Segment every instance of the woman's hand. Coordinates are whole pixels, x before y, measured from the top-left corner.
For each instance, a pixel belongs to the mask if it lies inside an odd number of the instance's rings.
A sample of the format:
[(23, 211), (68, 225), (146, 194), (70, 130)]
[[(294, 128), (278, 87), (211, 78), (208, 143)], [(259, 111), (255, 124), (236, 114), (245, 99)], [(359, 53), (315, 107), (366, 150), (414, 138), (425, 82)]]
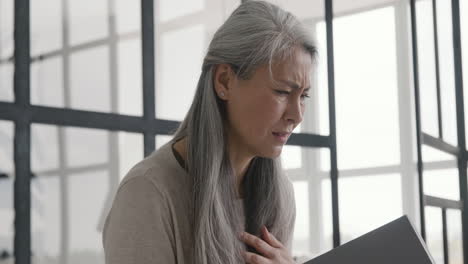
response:
[(262, 235), (261, 235), (263, 239), (248, 233), (244, 231), (241, 235), (241, 240), (247, 244), (255, 248), (261, 255), (256, 254), (251, 252), (244, 252), (244, 258), (247, 264), (293, 264), (295, 263), (293, 259), (289, 253), (287, 248), (280, 243), (272, 234), (268, 232), (267, 228), (264, 225), (261, 230)]

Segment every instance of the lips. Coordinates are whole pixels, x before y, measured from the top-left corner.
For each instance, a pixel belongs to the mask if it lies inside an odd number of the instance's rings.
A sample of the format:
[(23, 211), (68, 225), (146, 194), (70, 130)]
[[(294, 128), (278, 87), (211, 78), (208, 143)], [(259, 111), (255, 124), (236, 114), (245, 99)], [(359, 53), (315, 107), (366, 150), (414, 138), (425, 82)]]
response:
[(272, 132), (273, 135), (276, 140), (280, 143), (284, 145), (288, 139), (290, 134), (290, 132)]
[(274, 135), (281, 136), (288, 136), (292, 133), (288, 132), (273, 132)]

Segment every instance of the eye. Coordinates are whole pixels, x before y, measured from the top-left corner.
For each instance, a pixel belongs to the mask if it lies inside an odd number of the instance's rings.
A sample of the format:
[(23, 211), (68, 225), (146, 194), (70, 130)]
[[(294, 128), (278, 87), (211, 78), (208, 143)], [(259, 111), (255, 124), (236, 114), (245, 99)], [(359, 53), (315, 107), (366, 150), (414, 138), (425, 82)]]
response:
[(275, 92), (281, 95), (289, 95), (290, 93), (291, 92), (279, 90), (275, 90)]
[(301, 97), (302, 99), (309, 98), (311, 97), (307, 94), (305, 94), (301, 95)]

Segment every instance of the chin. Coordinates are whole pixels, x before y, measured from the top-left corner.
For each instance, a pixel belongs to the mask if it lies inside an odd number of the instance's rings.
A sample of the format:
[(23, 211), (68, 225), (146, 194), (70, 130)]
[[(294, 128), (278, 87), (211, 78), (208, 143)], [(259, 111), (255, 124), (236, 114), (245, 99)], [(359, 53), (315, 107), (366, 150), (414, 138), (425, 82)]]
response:
[(282, 152), (282, 146), (276, 146), (268, 150), (265, 150), (260, 153), (256, 156), (260, 156), (266, 158), (274, 159), (279, 157)]

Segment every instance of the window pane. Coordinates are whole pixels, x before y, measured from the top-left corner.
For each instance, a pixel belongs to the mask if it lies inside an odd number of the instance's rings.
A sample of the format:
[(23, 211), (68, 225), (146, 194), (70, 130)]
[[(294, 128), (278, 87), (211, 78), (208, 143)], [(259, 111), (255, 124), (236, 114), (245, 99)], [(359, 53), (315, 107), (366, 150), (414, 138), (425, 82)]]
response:
[(460, 200), (459, 191), (459, 184), (458, 169), (454, 168), (454, 169), (427, 170), (423, 174), (424, 178), (424, 194), (454, 200)]
[(432, 147), (426, 145), (422, 145), (422, 158), (425, 164), (425, 165), (429, 166), (430, 161), (431, 162), (438, 161), (446, 161), (452, 167), (457, 167), (456, 163), (455, 158), (454, 156), (438, 150)]
[(459, 193), (458, 174), (457, 163), (455, 157), (425, 145), (423, 145), (422, 151), (422, 155), (424, 163), (423, 182), (424, 193), (428, 195), (450, 199), (457, 200), (459, 199)]
[(332, 205), (331, 182), (330, 177), (330, 173), (328, 173), (328, 177), (321, 180), (320, 189), (321, 187), (321, 198), (320, 196), (322, 209), (321, 215), (322, 227), (321, 248), (320, 246), (321, 252), (315, 255), (320, 255), (320, 253), (324, 253), (332, 249), (333, 249), (333, 220)]
[(446, 215), (447, 213), (447, 224), (449, 255), (449, 264), (463, 264), (463, 246), (461, 214), (460, 210), (447, 210)]
[(10, 102), (14, 101), (13, 86), (14, 67), (12, 63), (4, 61), (0, 61), (0, 101), (6, 101)]
[(339, 201), (341, 238), (343, 244), (387, 223), (403, 215), (402, 208), (401, 176), (398, 174), (388, 174), (389, 175), (353, 176), (340, 178), (339, 183)]
[(318, 0), (267, 0), (267, 2), (273, 3), (286, 10), (292, 13), (300, 19), (303, 20), (310, 19), (323, 18), (325, 13), (324, 10), (325, 10), (324, 5), (324, 1)]
[(43, 60), (37, 60), (31, 64), (31, 104), (42, 105), (57, 107), (64, 107), (63, 78), (63, 68), (62, 59), (59, 57), (54, 57)]
[(4, 59), (9, 57), (13, 55), (14, 44), (13, 41), (14, 19), (14, 4), (13, 0), (2, 0), (0, 3), (0, 58)]
[(141, 1), (116, 0), (115, 1), (116, 22), (117, 32), (120, 34), (125, 33), (136, 32), (140, 32), (141, 26)]
[(419, 82), (420, 96), (421, 118), (421, 125), (422, 131), (437, 137), (439, 133), (438, 132), (436, 80), (435, 55), (434, 37), (433, 18), (432, 1), (428, 0), (420, 0), (416, 2), (416, 10), (418, 42), (418, 52)]
[(428, 247), (430, 253), (434, 259), (437, 264), (441, 264), (444, 263), (443, 254), (443, 237), (442, 220), (442, 216), (441, 209), (434, 207), (426, 206), (425, 209), (426, 231), (426, 243)]
[(72, 45), (96, 40), (108, 37), (108, 7), (107, 3), (110, 1), (104, 0), (72, 0), (68, 2), (68, 10), (70, 27), (68, 29), (70, 41)]
[(0, 120), (0, 146), (2, 150), (0, 153), (0, 171), (4, 171), (2, 172), (12, 175), (14, 171), (13, 154), (13, 140), (14, 126), (13, 122), (8, 121)]
[(59, 127), (48, 125), (32, 125), (32, 166), (34, 173), (37, 177), (32, 180), (32, 207), (33, 247), (37, 257), (34, 263), (63, 263), (66, 259), (70, 263), (104, 263), (101, 238), (104, 222), (113, 200), (120, 180), (136, 163), (143, 159), (143, 137), (140, 133), (117, 132), (85, 128), (65, 127)]
[[(342, 132), (337, 134), (338, 154), (338, 167), (343, 169), (382, 166), (400, 163), (398, 104), (397, 89), (394, 8), (390, 7), (341, 17), (335, 19), (334, 27), (336, 85), (336, 108), (337, 130)], [(359, 68), (355, 63), (359, 61)], [(358, 156), (355, 151), (359, 151)]]
[(301, 147), (297, 146), (284, 145), (282, 151), (281, 155), (282, 165), (283, 169), (292, 169), (301, 168), (302, 166), (302, 152)]
[(104, 207), (106, 195), (109, 191), (109, 172), (106, 170), (97, 170), (81, 173), (71, 174), (68, 179), (69, 199), (67, 206), (70, 221), (69, 230), (70, 247), (69, 252), (68, 263), (74, 264), (85, 263), (104, 263), (104, 256), (102, 246), (102, 232), (101, 228), (103, 219), (105, 219), (104, 211)]
[(13, 123), (8, 121), (0, 121), (0, 254), (4, 254), (5, 258), (0, 258), (0, 263), (14, 263), (13, 254), (14, 224), (14, 206), (13, 202), (14, 188), (14, 176), (13, 153), (13, 129), (14, 131)]
[(309, 211), (310, 207), (309, 202), (309, 190), (307, 181), (297, 181), (293, 183), (295, 195), (296, 207), (296, 217), (294, 233), (293, 248), (296, 253), (295, 255), (301, 254), (301, 255), (309, 253), (310, 249), (310, 215)]
[(321, 148), (320, 151), (320, 160), (319, 165), (320, 163), (320, 169), (324, 171), (330, 171), (331, 165), (330, 149), (328, 148)]
[(324, 187), (322, 183), (324, 179), (329, 179), (329, 171), (320, 170), (320, 157), (321, 151), (317, 148), (309, 148), (301, 147), (303, 158), (307, 157), (307, 162), (303, 162), (301, 169), (289, 169), (285, 172), (292, 181), (295, 190), (296, 210), (296, 220), (293, 243), (293, 255), (298, 257), (297, 263), (302, 263), (311, 258), (332, 249), (332, 230), (331, 203), (330, 188)]
[[(31, 182), (31, 234), (33, 254), (33, 263), (37, 264), (62, 263), (63, 245), (62, 220), (63, 210), (62, 210), (64, 194), (61, 187), (60, 176), (56, 174), (47, 175), (35, 173), (36, 177)], [(49, 153), (44, 153), (45, 157)], [(48, 150), (46, 148), (42, 150)]]
[(443, 125), (444, 139), (448, 142), (457, 145), (456, 111), (455, 94), (454, 64), (453, 43), (452, 16), (451, 14), (452, 10), (451, 1), (436, 1), (437, 5), (437, 19), (439, 54), (440, 81), (442, 113), (443, 117)]
[[(459, 1), (460, 7), (461, 32), (461, 37), (462, 57), (464, 88), (467, 87), (468, 73), (468, 47), (468, 32), (468, 1)], [(466, 113), (468, 113), (467, 109), (468, 109), (467, 103), (468, 101), (468, 93), (464, 92), (464, 99), (465, 105), (464, 103), (465, 110), (465, 125), (468, 121), (468, 116)], [(468, 133), (464, 133), (467, 140), (468, 140)]]
[(109, 84), (110, 80), (109, 71), (109, 51), (107, 47), (104, 46), (85, 50), (72, 54), (70, 59), (71, 65), (70, 79), (71, 95), (71, 106), (78, 109), (96, 111), (109, 112), (111, 103), (110, 98), (110, 89)]
[(67, 162), (69, 166), (89, 166), (105, 164), (109, 162), (109, 132), (104, 130), (81, 128), (65, 128), (65, 135)]
[(59, 142), (63, 142), (63, 132), (56, 126), (49, 125), (33, 124), (31, 127), (31, 170), (36, 174), (50, 174), (51, 171), (55, 171), (59, 169), (59, 160), (61, 156), (59, 152)]
[(158, 149), (164, 145), (168, 142), (173, 138), (173, 136), (163, 135), (158, 135), (155, 137), (156, 145), (156, 149)]
[(64, 178), (67, 170), (63, 161), (63, 155), (60, 151), (63, 146), (63, 129), (59, 127), (51, 125), (33, 124), (31, 127), (31, 170), (36, 177), (31, 180), (31, 226), (32, 230), (31, 234), (33, 253), (33, 263), (37, 264), (60, 263), (64, 261), (64, 236), (67, 236), (67, 232), (62, 231), (66, 226), (63, 222), (68, 217), (64, 213), (62, 201), (66, 200), (66, 195), (63, 191)]
[(13, 88), (13, 65), (11, 61), (13, 54), (13, 17), (14, 12), (13, 7), (13, 0), (2, 0), (0, 3), (0, 101), (14, 101)]
[(201, 71), (201, 67), (205, 53), (214, 33), (237, 6), (240, 0), (212, 1), (205, 6), (205, 0), (174, 2), (169, 0), (155, 1), (155, 26), (156, 37), (155, 41), (156, 61), (156, 95), (156, 114), (157, 118), (181, 121), (185, 116), (192, 102)]
[(119, 174), (121, 179), (126, 175), (133, 166), (144, 158), (143, 141), (143, 137), (141, 134), (124, 132), (117, 132), (118, 137), (119, 159)]
[(177, 1), (167, 0), (155, 1), (158, 5), (157, 12), (155, 18), (159, 18), (160, 22), (163, 22), (183, 16), (198, 12), (203, 10), (205, 5), (205, 0), (181, 0)]
[[(119, 113), (131, 115), (143, 115), (142, 92), (143, 91), (142, 84), (142, 73), (141, 66), (142, 68), (141, 39), (139, 38), (122, 41), (118, 42), (118, 60), (119, 58), (118, 67), (118, 86), (119, 94), (118, 92), (119, 104)], [(116, 89), (114, 88), (110, 91), (114, 93)]]
[(325, 22), (321, 21), (316, 24), (316, 34), (318, 54), (317, 71), (316, 75), (318, 80), (314, 82), (318, 83), (315, 89), (314, 89), (317, 94), (318, 98), (317, 102), (316, 102), (319, 114), (318, 118), (319, 120), (318, 133), (322, 135), (329, 135), (329, 104), (328, 81), (328, 73), (327, 66), (328, 68), (327, 53), (326, 30)]
[(62, 4), (60, 0), (47, 0), (45, 1), (31, 1), (30, 14), (31, 12), (31, 54), (34, 56), (48, 52), (57, 50), (62, 47)]
[[(160, 45), (156, 45), (157, 54), (156, 59), (157, 69), (156, 78), (157, 83), (156, 94), (156, 114), (158, 118), (176, 120), (180, 121), (184, 118), (192, 102), (196, 87), (199, 78), (205, 44), (205, 26), (199, 23), (198, 25), (188, 26), (169, 32), (161, 33), (160, 39)], [(190, 40), (190, 45), (185, 44)]]

